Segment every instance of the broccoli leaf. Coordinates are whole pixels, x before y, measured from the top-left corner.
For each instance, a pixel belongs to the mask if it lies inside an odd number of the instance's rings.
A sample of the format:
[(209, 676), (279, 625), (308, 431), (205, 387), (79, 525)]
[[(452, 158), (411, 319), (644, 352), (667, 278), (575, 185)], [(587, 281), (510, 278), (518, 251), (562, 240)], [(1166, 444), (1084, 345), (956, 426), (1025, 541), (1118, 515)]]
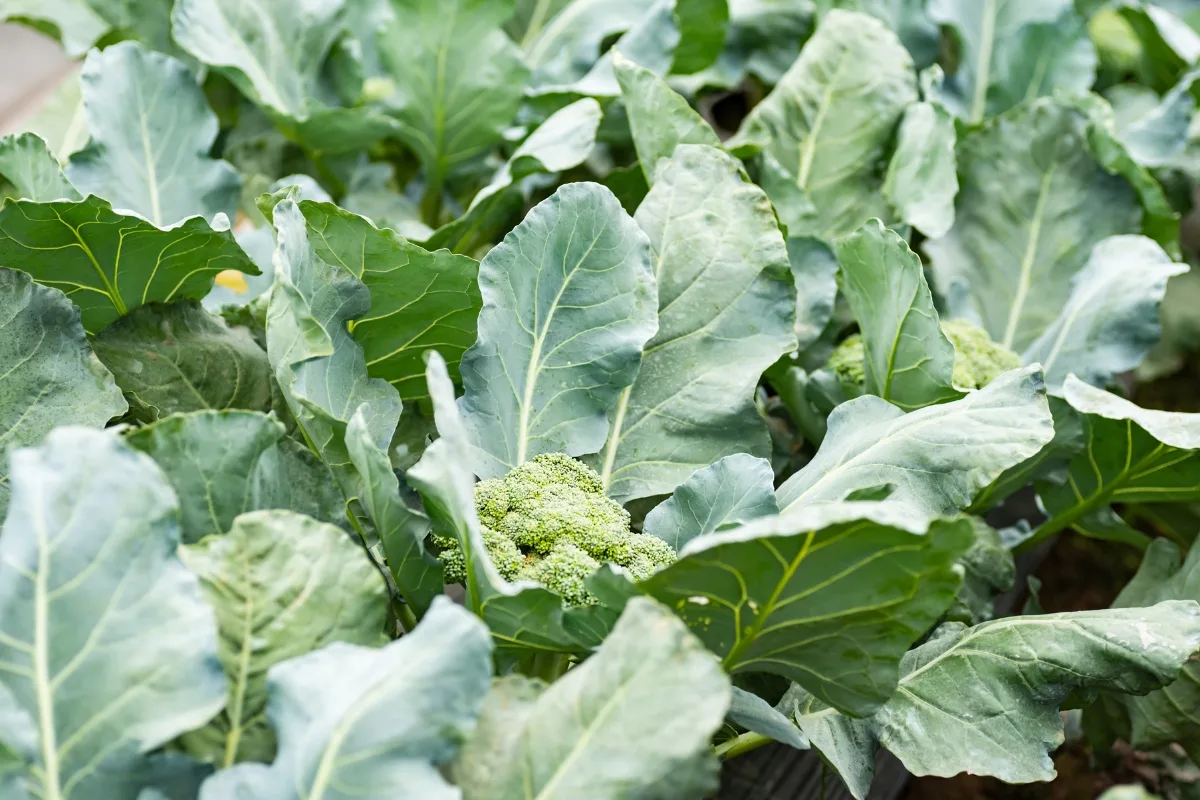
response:
[(8, 0), (0, 8), (0, 20), (23, 22), (56, 39), (61, 43), (68, 56), (75, 58), (82, 56), (102, 37), (109, 31), (109, 23), (92, 8), (92, 4), (86, 0)]
[(961, 47), (957, 71), (949, 76), (939, 97), (959, 116), (974, 124), (989, 116), (1003, 112), (1024, 101), (1063, 90), (1070, 92), (1086, 91), (1094, 81), (1097, 61), (1096, 52), (1083, 21), (1075, 11), (1072, 0), (932, 0), (928, 11), (935, 22), (950, 29)]
[(778, 510), (773, 487), (774, 474), (769, 461), (744, 454), (736, 454), (722, 458), (708, 467), (698, 470), (674, 490), (672, 496), (648, 513), (643, 523), (643, 532), (664, 540), (678, 552), (693, 539), (760, 518), (777, 514)]
[(902, 118), (882, 190), (898, 219), (910, 224), (932, 239), (944, 236), (952, 227), (954, 219), (954, 201), (958, 191), (955, 148), (956, 132), (953, 118), (940, 103), (923, 102), (909, 105)]
[(732, 690), (732, 700), (728, 714), (729, 719), (748, 730), (800, 749), (809, 749), (809, 743), (796, 724), (757, 695), (734, 686)]
[(68, 182), (58, 161), (51, 153), (46, 143), (36, 134), (27, 132), (0, 137), (0, 177), (8, 180), (15, 190), (16, 197), (42, 202), (60, 199), (78, 200), (81, 196), (75, 188)]
[(230, 164), (208, 157), (218, 132), (218, 122), (193, 74), (183, 63), (134, 42), (124, 42), (88, 55), (81, 74), (83, 106), (91, 139), (87, 146), (71, 156), (66, 175), (80, 191), (107, 199), (116, 208), (135, 211), (161, 229), (195, 214), (211, 219), (220, 212), (233, 220), (241, 191), (241, 177)]
[(288, 511), (255, 511), (238, 517), (229, 532), (180, 548), (181, 559), (200, 579), (205, 595), (216, 611), (219, 636), (218, 653), (226, 675), (227, 695), (224, 712), (205, 726), (182, 736), (183, 749), (201, 759), (226, 767), (240, 761), (272, 762), (275, 755), (275, 736), (265, 720), (268, 670), (277, 664), (321, 648), (334, 641), (375, 647), (386, 643), (387, 591), (384, 583), (359, 545), (340, 529)]
[(139, 217), (114, 211), (108, 202), (91, 195), (82, 200), (39, 203), (26, 200), (4, 203), (0, 210), (0, 263), (26, 271), (41, 283), (61, 289), (80, 307), (84, 329), (93, 334), (133, 309), (150, 302), (181, 298), (200, 299), (210, 290), (215, 274), (230, 268), (253, 276), (260, 273), (227, 230), (214, 230), (203, 218), (193, 217), (168, 230), (160, 229)]
[(858, 321), (865, 347), (865, 390), (892, 403), (906, 411), (956, 399), (963, 395), (953, 387), (954, 347), (940, 328), (939, 320), (919, 257), (910, 250), (904, 238), (885, 228), (879, 220), (870, 220), (860, 229), (839, 241), (836, 246), (839, 268), (839, 285)]
[(795, 346), (794, 284), (785, 246), (766, 196), (743, 177), (739, 163), (718, 149), (702, 145), (680, 145), (671, 160), (657, 174), (657, 183), (637, 211), (636, 222), (649, 234), (654, 253), (654, 271), (658, 285), (658, 332), (646, 346), (637, 380), (619, 395), (607, 444), (597, 462), (609, 495), (620, 502), (670, 492), (697, 470), (738, 451), (766, 457), (770, 451), (768, 430), (754, 403), (754, 392), (762, 372)]
[(608, 414), (637, 373), (644, 343), (655, 333), (655, 283), (649, 241), (608, 190), (591, 183), (567, 184), (538, 206), (480, 263), (479, 284), (485, 301), (478, 323), (478, 339), (462, 358), (464, 394), (460, 407), (476, 452), (473, 469), (482, 478), (499, 477), (539, 453), (564, 452), (574, 456), (595, 452), (603, 446), (609, 430)]
[(1068, 376), (1063, 387), (1063, 397), (1082, 418), (1084, 451), (1070, 460), (1066, 480), (1045, 480), (1037, 483), (1038, 496), (1049, 518), (1038, 527), (1027, 546), (1070, 527), (1084, 534), (1145, 546), (1146, 536), (1125, 524), (1109, 506), (1115, 502), (1139, 502), (1158, 503), (1200, 499), (1200, 415), (1143, 409), (1128, 401)]
[(594, 99), (584, 98), (556, 111), (531, 133), (496, 172), (489, 183), (477, 192), (463, 215), (432, 233), (423, 244), (429, 249), (448, 248), (458, 253), (470, 253), (491, 240), (519, 207), (525, 178), (541, 173), (556, 173), (579, 166), (593, 152), (602, 117), (601, 107)]
[(478, 735), (467, 744), (454, 771), (467, 799), (535, 795), (546, 800), (563, 800), (585, 796), (605, 800), (629, 797), (635, 789), (654, 787), (653, 797), (678, 798), (706, 796), (717, 788), (718, 765), (709, 745), (712, 734), (720, 727), (730, 702), (730, 681), (707, 651), (671, 613), (646, 597), (631, 600), (608, 638), (597, 653), (536, 696), (523, 679), (500, 679), (486, 708), (494, 714), (515, 705), (518, 709), (503, 728), (485, 716)]
[(475, 340), (474, 323), (481, 304), (477, 282), (478, 263), (470, 258), (439, 250), (431, 253), (387, 229), (377, 229), (369, 220), (332, 205), (304, 200), (298, 205), (307, 225), (314, 253), (327, 264), (342, 266), (364, 283), (370, 292), (370, 311), (349, 324), (354, 338), (361, 346), (369, 374), (395, 386), (403, 400), (426, 398), (422, 353), (435, 346), (446, 357), (456, 379), (459, 356)]
[(815, 230), (790, 230), (791, 235), (837, 236), (854, 230), (871, 217), (888, 218), (888, 205), (881, 191), (882, 178), (878, 171), (906, 107), (918, 100), (917, 83), (911, 58), (893, 32), (872, 16), (835, 9), (823, 17), (815, 34), (773, 91), (753, 109), (728, 147), (739, 156), (763, 150), (781, 164), (793, 183), (808, 196), (819, 213)]
[(1068, 300), (1072, 279), (1084, 266), (1092, 247), (1110, 235), (1139, 232), (1142, 212), (1133, 189), (1125, 179), (1109, 174), (1087, 150), (1088, 120), (1075, 109), (1045, 99), (1019, 107), (968, 133), (958, 144), (959, 190), (955, 224), (946, 237), (926, 242), (937, 287), (944, 296), (967, 294), (971, 309), (995, 341), (1019, 353), (1026, 349), (1056, 320)]
[(961, 580), (953, 565), (974, 539), (967, 519), (920, 524), (895, 505), (861, 502), (815, 506), (785, 515), (753, 521), (739, 528), (696, 538), (682, 550), (678, 561), (639, 584), (639, 589), (668, 604), (720, 658), (729, 672), (771, 672), (795, 681), (823, 700), (858, 717), (872, 713), (886, 701), (895, 686), (901, 656), (947, 609)]
[(163, 305), (155, 303), (138, 308), (100, 332), (92, 341), (97, 356), (113, 373), (129, 402), (132, 416), (140, 422), (152, 422), (173, 413), (203, 410), (242, 409), (268, 411), (272, 404), (271, 370), (265, 353), (245, 327), (228, 327), (222, 319), (207, 312), (194, 300)]
[(778, 704), (778, 710), (792, 720), (809, 742), (811, 748), (817, 750), (827, 763), (832, 766), (856, 800), (866, 800), (874, 775), (875, 760), (874, 755), (879, 744), (869, 720), (857, 719), (840, 714), (794, 682)]
[(648, 186), (653, 186), (657, 167), (660, 159), (670, 159), (679, 144), (698, 144), (719, 147), (720, 141), (715, 131), (688, 103), (685, 98), (673, 91), (663, 79), (618, 53), (613, 56), (614, 73), (620, 86), (638, 159)]
[(821, 14), (832, 8), (840, 8), (870, 14), (886, 24), (891, 30), (895, 31), (910, 53), (919, 68), (927, 66), (933, 62), (938, 54), (939, 32), (937, 24), (931, 19), (926, 7), (928, 0), (816, 0), (818, 10)]
[(384, 101), (400, 124), (397, 135), (413, 150), (423, 167), (427, 193), (439, 193), (446, 182), (498, 143), (517, 111), (528, 74), (517, 49), (500, 27), (512, 11), (511, 0), (414, 0), (392, 5), (393, 17), (379, 34), (381, 59), (394, 82), (394, 93)]
[(0, 514), (7, 508), (9, 495), (9, 454), (14, 448), (36, 444), (52, 429), (63, 424), (101, 426), (124, 413), (127, 406), (108, 369), (95, 357), (88, 345), (77, 309), (60, 291), (37, 284), (24, 272), (0, 268), (0, 320), (5, 328), (0, 340), (0, 430), (5, 431), (0, 441)]
[(115, 434), (75, 427), (55, 429), (38, 448), (18, 449), (12, 456), (12, 494), (0, 545), (0, 673), (0, 720), (24, 722), (16, 726), (5, 725), (4, 738), (18, 762), (5, 784), (22, 796), (133, 799), (139, 794), (137, 775), (151, 770), (147, 753), (210, 719), (221, 707), (226, 689), (217, 656), (217, 632), (212, 610), (201, 598), (198, 581), (176, 556), (179, 539), (176, 496), (149, 458), (125, 446)]
[(583, 78), (602, 55), (605, 40), (630, 28), (641, 18), (647, 7), (645, 0), (548, 0), (538, 4), (538, 9), (544, 9), (540, 15), (537, 10), (530, 14), (520, 37), (520, 46), (524, 53), (524, 61), (532, 69), (531, 88), (571, 84)]
[(249, 762), (214, 774), (202, 787), (200, 800), (219, 800), (240, 796), (271, 797), (280, 800), (331, 800), (350, 796), (410, 800), (451, 800), (460, 794), (440, 776), (437, 765), (449, 761), (472, 728), (488, 690), (491, 674), (491, 646), (484, 626), (470, 614), (443, 597), (434, 603), (424, 622), (412, 632), (380, 649), (337, 643), (278, 665), (268, 675), (267, 718), (279, 737), (279, 752), (271, 766)]
[(1027, 363), (1039, 362), (1043, 365), (1049, 390), (1058, 394), (1069, 373), (1094, 386), (1104, 386), (1114, 376), (1135, 368), (1158, 342), (1162, 332), (1159, 311), (1169, 278), (1187, 271), (1187, 265), (1173, 262), (1158, 244), (1142, 236), (1115, 236), (1103, 240), (1094, 247), (1087, 263), (1071, 280), (1070, 293), (1059, 315), (1024, 352), (1022, 359)]
[(1051, 439), (1054, 432), (1041, 375), (1035, 366), (1009, 372), (960, 400), (921, 409), (908, 414), (878, 398), (864, 395), (841, 405), (829, 416), (827, 435), (813, 460), (779, 487), (777, 495), (783, 513), (816, 503), (842, 500), (856, 490), (892, 484), (896, 487), (885, 503), (902, 505), (915, 519), (950, 514), (969, 508), (974, 498), (1007, 470), (1035, 457)]
[(265, 509), (285, 509), (346, 527), (344, 501), (330, 479), (329, 471), (307, 449), (286, 436), (283, 424), (263, 414), (245, 411), (202, 411), (170, 416), (158, 422), (131, 430), (126, 436), (126, 443), (154, 459), (180, 498), (181, 538), (185, 545), (228, 532), (238, 514)]

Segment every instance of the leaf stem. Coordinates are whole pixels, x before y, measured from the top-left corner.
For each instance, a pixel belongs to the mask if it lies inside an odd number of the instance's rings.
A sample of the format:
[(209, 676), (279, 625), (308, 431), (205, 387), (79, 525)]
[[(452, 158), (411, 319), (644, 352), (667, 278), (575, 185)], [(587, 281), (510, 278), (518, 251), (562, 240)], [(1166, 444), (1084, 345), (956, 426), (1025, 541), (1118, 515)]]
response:
[(566, 653), (540, 651), (535, 653), (529, 668), (529, 676), (540, 678), (548, 683), (552, 683), (564, 674), (569, 666), (569, 658)]
[(771, 738), (752, 732), (746, 732), (734, 738), (721, 743), (714, 748), (715, 755), (723, 760), (727, 760), (759, 748), (772, 742)]

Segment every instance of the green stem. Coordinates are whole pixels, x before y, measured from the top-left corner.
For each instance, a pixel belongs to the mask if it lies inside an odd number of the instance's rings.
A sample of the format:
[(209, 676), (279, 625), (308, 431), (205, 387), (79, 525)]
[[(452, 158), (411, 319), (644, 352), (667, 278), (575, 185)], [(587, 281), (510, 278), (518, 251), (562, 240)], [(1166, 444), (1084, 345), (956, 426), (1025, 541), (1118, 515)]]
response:
[(346, 517), (358, 535), (360, 542), (372, 564), (383, 577), (389, 594), (389, 605), (393, 614), (405, 633), (411, 632), (417, 625), (417, 620), (411, 608), (398, 591), (392, 592), (393, 581), (387, 567), (376, 559), (367, 541), (366, 534), (355, 514), (351, 510), (348, 502), (345, 508)]
[(569, 665), (569, 659), (567, 654), (563, 653), (539, 651), (533, 657), (529, 672), (532, 677), (540, 678), (548, 683), (552, 683), (566, 672)]
[(757, 749), (772, 742), (771, 738), (752, 732), (747, 732), (716, 746), (714, 750), (717, 757), (726, 760)]
[(419, 209), (422, 219), (427, 225), (436, 230), (439, 226), (443, 201), (443, 185), (441, 179), (430, 182), (420, 202)]

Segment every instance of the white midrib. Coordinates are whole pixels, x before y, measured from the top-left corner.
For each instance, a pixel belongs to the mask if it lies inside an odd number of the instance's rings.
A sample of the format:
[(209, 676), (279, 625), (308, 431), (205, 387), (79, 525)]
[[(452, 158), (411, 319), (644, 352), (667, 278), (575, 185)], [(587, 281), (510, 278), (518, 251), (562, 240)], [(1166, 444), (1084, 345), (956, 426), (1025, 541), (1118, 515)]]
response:
[(970, 122), (974, 124), (981, 121), (986, 110), (987, 91), (990, 80), (990, 70), (995, 38), (995, 28), (997, 13), (997, 0), (985, 0), (980, 36), (980, 50), (976, 65), (976, 82), (971, 111)]
[(43, 504), (36, 504), (37, 514), (35, 527), (38, 549), (38, 566), (34, 584), (34, 679), (41, 739), (43, 768), (45, 774), (43, 800), (62, 800), (63, 796), (60, 782), (58, 754), (52, 690), (49, 672), (48, 601), (47, 583), (49, 568), (49, 544), (41, 511)]
[(612, 471), (620, 441), (624, 420), (631, 395), (633, 386), (629, 385), (621, 392), (616, 409), (611, 432), (607, 446), (601, 472), (601, 483), (606, 491), (609, 487)]
[(147, 180), (152, 219), (155, 226), (161, 227), (163, 223), (155, 164), (147, 125), (146, 112), (142, 102), (142, 98), (139, 92), (138, 97), (138, 110)]
[(816, 145), (835, 91), (845, 59), (846, 51), (842, 51), (839, 57), (837, 65), (831, 78), (822, 95), (821, 102), (814, 117), (812, 127), (802, 147), (798, 167), (797, 183), (800, 189), (806, 189), (815, 155)]
[(1025, 252), (1020, 267), (1020, 272), (1002, 343), (1005, 348), (1011, 349), (1032, 282), (1032, 271), (1038, 248), (1043, 217), (1053, 177), (1058, 163), (1052, 162), (1043, 177), (1032, 219)]
[[(244, 706), (252, 648), (254, 615), (253, 589), (249, 585), (249, 577), (246, 575), (246, 583), (241, 650), (239, 654), (237, 675), (230, 705), (229, 717), (231, 726), (226, 741), (224, 766), (229, 767), (235, 763), (244, 727)], [(241, 565), (248, 571), (248, 564)]]

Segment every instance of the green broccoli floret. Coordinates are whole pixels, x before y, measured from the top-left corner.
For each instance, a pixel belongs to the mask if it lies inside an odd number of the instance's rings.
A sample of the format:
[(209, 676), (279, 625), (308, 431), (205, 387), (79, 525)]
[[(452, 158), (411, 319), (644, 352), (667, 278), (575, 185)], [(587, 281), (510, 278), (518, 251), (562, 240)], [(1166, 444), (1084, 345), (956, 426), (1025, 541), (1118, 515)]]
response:
[[(992, 341), (985, 330), (966, 320), (942, 321), (941, 329), (956, 350), (952, 378), (954, 386), (963, 389), (981, 389), (1004, 372), (1021, 367), (1020, 357), (1002, 345)], [(859, 333), (848, 337), (835, 348), (826, 364), (826, 368), (832, 370), (843, 385), (861, 388), (865, 382), (864, 366), (865, 356), (863, 339)]]
[[(630, 515), (617, 503), (604, 495), (601, 478), (584, 464), (563, 454), (539, 455), (500, 479), (485, 480), (475, 487), (475, 503), (483, 528), (483, 540), (500, 574), (508, 581), (527, 580), (537, 582), (561, 595), (568, 605), (584, 605), (596, 602), (584, 586), (584, 580), (604, 563), (611, 562), (627, 568), (637, 580), (674, 561), (676, 553), (667, 543), (655, 537), (630, 531)], [(440, 551), (447, 584), (465, 581), (465, 563), (456, 541), (447, 537), (433, 536), (433, 543)]]

